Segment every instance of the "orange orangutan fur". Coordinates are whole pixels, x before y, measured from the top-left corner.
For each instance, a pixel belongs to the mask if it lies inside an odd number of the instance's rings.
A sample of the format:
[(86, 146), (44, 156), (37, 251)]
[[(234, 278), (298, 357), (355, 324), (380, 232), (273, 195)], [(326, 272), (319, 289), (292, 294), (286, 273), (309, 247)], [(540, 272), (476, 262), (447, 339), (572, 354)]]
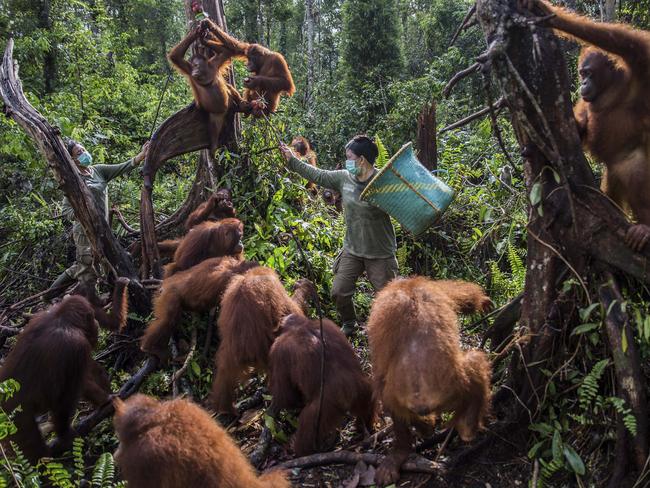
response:
[(166, 356), (168, 343), (181, 318), (182, 311), (188, 311), (205, 312), (219, 304), (222, 295), (233, 276), (243, 273), (249, 269), (258, 266), (257, 262), (244, 261), (239, 257), (232, 257), (227, 256), (208, 259), (188, 269), (177, 273), (164, 279), (158, 294), (154, 300), (154, 319), (148, 326), (141, 340), (141, 349), (146, 352), (162, 358)]
[(173, 261), (165, 267), (165, 277), (171, 276), (175, 273), (185, 270), (209, 258), (224, 256), (232, 256), (241, 257), (243, 250), (242, 238), (243, 234), (243, 224), (236, 218), (227, 218), (217, 222), (207, 221), (195, 226), (183, 237), (174, 254)]
[(306, 296), (300, 289), (314, 286), (309, 280), (301, 280), (294, 294), (299, 299), (295, 300), (291, 299), (282, 284), (276, 272), (272, 269), (264, 267), (257, 267), (233, 278), (227, 288), (222, 299), (218, 328), (221, 339), (216, 356), (216, 372), (213, 384), (211, 401), (217, 413), (235, 413), (233, 402), (235, 388), (251, 366), (260, 371), (266, 371), (268, 367), (269, 350), (278, 333), (281, 320), (290, 314), (304, 315), (302, 300)]
[(463, 351), (460, 346), (457, 312), (489, 311), (491, 302), (479, 285), (461, 281), (433, 281), (424, 277), (393, 280), (377, 296), (368, 319), (368, 334), (376, 391), (385, 408), (393, 418), (397, 440), (394, 452), (378, 470), (378, 482), (383, 485), (395, 482), (399, 476), (399, 467), (408, 454), (411, 444), (408, 426), (432, 425), (443, 412), (455, 412), (451, 425), (457, 429), (461, 438), (470, 441), (483, 427), (490, 410), (490, 396), (491, 367), (485, 352), (478, 350)]
[[(323, 337), (326, 347), (322, 407), (320, 403), (320, 374), (322, 349), (320, 337), (320, 321), (297, 315), (289, 315), (283, 319), (280, 334), (271, 347), (270, 353), (269, 390), (272, 396), (271, 410), (274, 414), (281, 409), (301, 408), (297, 429), (293, 442), (294, 452), (298, 457), (329, 448), (330, 438), (336, 438), (336, 432), (348, 412), (356, 417), (360, 432), (371, 430), (375, 415), (375, 403), (372, 392), (371, 382), (363, 372), (357, 355), (340, 328), (330, 320), (323, 319)], [(319, 417), (319, 428), (315, 427)]]
[(215, 487), (223, 488), (289, 488), (290, 484), (282, 471), (272, 471), (258, 477), (248, 460), (223, 428), (204, 410), (187, 399), (176, 399), (162, 402), (145, 395), (137, 394), (123, 402), (118, 399), (114, 400), (116, 410), (114, 425), (120, 444), (115, 456), (116, 461), (124, 478), (132, 488), (145, 488)]

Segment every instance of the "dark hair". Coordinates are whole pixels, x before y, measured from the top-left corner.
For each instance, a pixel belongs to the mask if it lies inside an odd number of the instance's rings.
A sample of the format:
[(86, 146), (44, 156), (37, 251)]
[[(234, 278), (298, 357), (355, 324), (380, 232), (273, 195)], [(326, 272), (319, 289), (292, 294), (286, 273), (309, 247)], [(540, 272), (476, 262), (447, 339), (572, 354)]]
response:
[(65, 138), (64, 141), (67, 150), (70, 155), (71, 156), (72, 156), (72, 152), (75, 146), (80, 144), (78, 142), (70, 138)]
[(358, 135), (353, 137), (346, 145), (344, 149), (352, 151), (356, 155), (360, 157), (363, 156), (366, 160), (372, 164), (374, 164), (379, 153), (377, 146), (371, 138), (365, 135)]

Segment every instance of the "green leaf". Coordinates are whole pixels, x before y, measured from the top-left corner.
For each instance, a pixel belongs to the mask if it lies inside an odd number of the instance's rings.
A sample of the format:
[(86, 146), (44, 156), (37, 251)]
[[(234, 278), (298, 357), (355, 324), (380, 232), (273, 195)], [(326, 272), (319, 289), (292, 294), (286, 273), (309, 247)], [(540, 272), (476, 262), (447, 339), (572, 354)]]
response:
[(628, 343), (625, 326), (622, 331), (622, 335), (621, 339), (622, 343), (621, 348), (622, 346), (622, 351), (625, 353), (627, 351), (628, 347)]
[(537, 453), (544, 444), (547, 441), (543, 440), (536, 443), (536, 444), (532, 446), (528, 453), (528, 457), (531, 459), (535, 458), (535, 457)]
[(562, 441), (561, 436), (559, 430), (555, 430), (553, 437), (552, 444), (552, 448), (553, 458), (556, 459), (560, 459), (562, 455)]
[(541, 183), (537, 182), (531, 187), (530, 198), (531, 204), (534, 206), (538, 205), (541, 201), (542, 193), (542, 187)]
[(581, 458), (571, 446), (565, 445), (563, 449), (564, 456), (568, 462), (571, 468), (576, 474), (581, 475), (585, 475), (585, 467), (583, 462)]
[(276, 429), (275, 420), (272, 416), (265, 414), (264, 417), (264, 421), (265, 425), (271, 432), (272, 433), (276, 432)]
[(618, 300), (614, 299), (610, 304), (606, 312), (605, 316), (608, 317), (610, 313), (613, 308), (618, 302)]
[(201, 370), (199, 364), (195, 361), (191, 361), (190, 365), (193, 373), (196, 377), (200, 377)]
[(644, 326), (644, 322), (640, 312), (637, 308), (634, 311), (635, 321), (637, 325), (639, 338), (643, 338), (644, 336), (644, 332), (643, 328)]
[(650, 341), (650, 315), (646, 315), (644, 322), (643, 331), (643, 337), (644, 337), (646, 341)]
[(601, 305), (598, 303), (594, 303), (589, 306), (585, 308), (579, 310), (579, 314), (582, 321), (586, 321), (591, 315), (593, 311), (594, 310)]
[(535, 423), (537, 424), (533, 424), (529, 425), (529, 430), (531, 430), (539, 433), (545, 435), (550, 436), (553, 431), (553, 428), (547, 423)]
[(601, 323), (587, 323), (579, 325), (572, 330), (571, 335), (577, 335), (585, 333), (593, 330), (599, 328), (600, 324)]
[(561, 180), (559, 173), (556, 170), (551, 168), (551, 170), (553, 174), (554, 179), (557, 184), (560, 184)]

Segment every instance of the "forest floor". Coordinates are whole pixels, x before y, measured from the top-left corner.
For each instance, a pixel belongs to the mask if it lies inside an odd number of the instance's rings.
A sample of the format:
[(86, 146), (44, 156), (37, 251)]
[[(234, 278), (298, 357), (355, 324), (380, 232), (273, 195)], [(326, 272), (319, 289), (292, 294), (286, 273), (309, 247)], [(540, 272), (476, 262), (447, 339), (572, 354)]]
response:
[[(438, 458), (438, 451), (442, 443), (428, 443), (427, 448), (417, 448), (417, 455), (433, 461), (437, 458), (442, 467), (439, 474), (403, 473), (396, 486), (402, 488), (430, 487), (453, 488), (513, 488), (527, 486), (532, 472), (531, 462), (526, 455), (526, 438), (516, 434), (515, 430), (504, 429), (499, 423), (500, 413), (495, 411), (493, 423), (470, 444), (466, 444), (454, 435)], [(289, 471), (290, 481), (297, 487), (312, 487), (353, 488), (372, 485), (374, 468), (361, 464), (355, 465), (332, 464), (308, 468), (295, 468)], [(263, 431), (265, 408), (269, 400), (266, 396), (264, 403), (244, 411), (226, 427), (247, 457), (253, 452)], [(353, 419), (349, 418), (347, 424), (342, 430), (333, 450), (384, 455), (389, 453), (394, 439), (391, 431), (373, 443), (355, 430)], [(276, 424), (276, 430), (281, 432), (282, 442), (274, 439), (271, 444), (270, 453), (260, 470), (267, 470), (295, 458), (288, 441), (295, 430), (295, 418), (299, 412), (291, 412), (287, 415), (282, 414)], [(255, 375), (239, 391), (239, 404), (249, 402), (260, 391), (266, 393), (263, 377)], [(353, 345), (366, 372), (370, 374), (371, 368), (365, 330), (361, 330), (354, 338)], [(479, 334), (462, 334), (461, 339), (465, 347), (479, 347)], [(382, 415), (375, 427), (375, 433), (384, 430), (391, 422), (388, 417)], [(0, 355), (5, 356), (14, 340), (9, 340), (2, 348)], [(437, 438), (445, 438), (441, 424), (433, 435)], [(38, 303), (29, 313), (34, 313), (45, 305)], [(105, 424), (99, 431), (112, 431), (112, 426)], [(14, 318), (16, 323), (21, 321), (18, 312)], [(418, 447), (424, 439), (417, 439)], [(84, 403), (82, 409), (90, 407)], [(200, 398), (195, 400), (203, 404)]]
[[(510, 439), (497, 432), (488, 425), (486, 431), (478, 436), (471, 444), (464, 444), (455, 434), (437, 460), (443, 466), (455, 465), (451, 470), (443, 469), (437, 474), (403, 473), (396, 487), (403, 488), (437, 487), (444, 488), (508, 488), (527, 487), (532, 471), (532, 466), (525, 449), (526, 439)], [(355, 465), (332, 464), (308, 468), (295, 468), (290, 471), (290, 478), (294, 486), (320, 488), (353, 488), (374, 485), (374, 468), (359, 463)], [(248, 456), (254, 450), (264, 426), (264, 409), (261, 405), (245, 412), (228, 427), (228, 431), (237, 441), (243, 452)], [(385, 455), (389, 453), (394, 439), (391, 431), (369, 448), (361, 445), (364, 440), (355, 430), (353, 419), (349, 418), (346, 426), (341, 432), (334, 450), (342, 450)], [(295, 457), (286, 443), (282, 444), (274, 440), (267, 460), (262, 470), (270, 469)], [(362, 330), (354, 339), (354, 345), (365, 371), (371, 370), (368, 355), (366, 333)], [(253, 396), (263, 385), (262, 379), (254, 378), (244, 387), (244, 395), (240, 395), (240, 401)], [(430, 460), (437, 459), (440, 443), (418, 450), (418, 455)], [(290, 436), (294, 429), (286, 419), (278, 421), (277, 428)], [(383, 414), (376, 425), (375, 433), (381, 431), (392, 422)], [(463, 336), (462, 341), (468, 347), (477, 347), (476, 336)], [(440, 437), (443, 429), (439, 424), (435, 436)], [(417, 446), (425, 439), (418, 438)], [(494, 441), (486, 445), (487, 440)]]

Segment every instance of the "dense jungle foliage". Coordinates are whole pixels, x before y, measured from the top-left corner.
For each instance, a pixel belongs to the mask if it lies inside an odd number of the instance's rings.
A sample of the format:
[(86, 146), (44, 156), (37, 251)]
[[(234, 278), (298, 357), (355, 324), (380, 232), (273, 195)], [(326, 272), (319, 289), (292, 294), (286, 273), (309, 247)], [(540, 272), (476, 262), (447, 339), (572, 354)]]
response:
[[(229, 32), (242, 40), (261, 43), (286, 55), (298, 92), (291, 98), (284, 97), (273, 123), (287, 143), (297, 134), (312, 140), (321, 167), (332, 168), (345, 160), (344, 144), (355, 134), (366, 133), (378, 139), (389, 156), (416, 137), (417, 116), (424, 106), (436, 101), (438, 130), (482, 108), (497, 91), (480, 73), (461, 82), (447, 99), (440, 92), (454, 74), (472, 64), (486, 45), (479, 28), (470, 28), (449, 48), (449, 43), (472, 3), (466, 0), (318, 0), (313, 59), (308, 59), (305, 2), (294, 0), (224, 0)], [(165, 54), (186, 32), (183, 0), (0, 0), (0, 47), (13, 36), (22, 85), (31, 104), (65, 135), (83, 142), (97, 163), (119, 163), (136, 154), (156, 125), (191, 101), (191, 92), (184, 78), (170, 68)], [(481, 283), (498, 308), (522, 292), (526, 270), (527, 199), (521, 167), (520, 151), (505, 115), (499, 113), (498, 124), (505, 146), (500, 148), (488, 117), (438, 135), (438, 173), (458, 194), (442, 220), (416, 239), (396, 225), (400, 274), (461, 279)], [(542, 410), (530, 413), (529, 436), (514, 462), (475, 469), (462, 486), (519, 486), (529, 483), (534, 464), (544, 486), (599, 486), (612, 459), (611, 444), (618, 414), (632, 432), (636, 427), (623, 401), (615, 395), (611, 361), (603, 340), (600, 308), (581, 309), (582, 325), (573, 331), (580, 336), (561, 371), (548, 371), (548, 386)], [(336, 318), (335, 307), (329, 298), (333, 261), (342, 245), (344, 227), (342, 215), (306, 190), (304, 180), (286, 170), (273, 132), (262, 122), (246, 118), (238, 152), (220, 154), (218, 186), (231, 187), (239, 217), (245, 223), (245, 255), (275, 269), (288, 287), (309, 272), (291, 234), (301, 241), (329, 317)], [(62, 193), (33, 141), (9, 118), (0, 117), (0, 310), (42, 290), (75, 260), (70, 222), (61, 216)], [(33, 467), (22, 457), (0, 456), (0, 486), (39, 486), (39, 479), (58, 486), (122, 486), (111, 456), (118, 443), (107, 420), (88, 437), (76, 440), (71, 456)], [(195, 175), (197, 155), (189, 153), (162, 166), (153, 193), (158, 218), (165, 219), (183, 202)], [(136, 171), (111, 183), (109, 197), (131, 225), (138, 228), (141, 175)], [(639, 289), (628, 293), (644, 361), (650, 357), (650, 306)], [(210, 388), (213, 362), (210, 355), (194, 358), (187, 374), (195, 399), (204, 399)], [(617, 17), (640, 28), (650, 29), (650, 2), (621, 0)], [(147, 380), (142, 391), (162, 397), (170, 395), (170, 372), (162, 369)], [(490, 323), (472, 319), (463, 322), (463, 343), (477, 346)], [(372, 286), (363, 281), (354, 299), (364, 321), (373, 299)], [(351, 473), (342, 471), (317, 475), (309, 486), (338, 486)], [(577, 0), (576, 9), (598, 19), (601, 1)], [(235, 436), (250, 447), (260, 429), (244, 425)], [(23, 326), (25, 316), (0, 312), (1, 326)], [(201, 338), (208, 326), (206, 316), (185, 314), (186, 322), (195, 321)], [(0, 439), (11, 433), (10, 411), (0, 416)], [(130, 373), (111, 369), (112, 386), (115, 392)], [(495, 368), (496, 389), (509, 363), (506, 359)], [(125, 245), (132, 241), (116, 221), (112, 227)], [(234, 63), (239, 87), (246, 72), (243, 62)], [(0, 395), (9, 396), (16, 385), (4, 383)], [(365, 339), (358, 337), (355, 346), (364, 355)], [(568, 56), (575, 60), (578, 48), (568, 44)], [(102, 337), (98, 350), (105, 350), (110, 339)], [(44, 306), (40, 304), (22, 311), (32, 314)], [(144, 326), (150, 317), (131, 317)], [(307, 483), (294, 472), (296, 484)], [(578, 286), (568, 278), (565, 287)]]

